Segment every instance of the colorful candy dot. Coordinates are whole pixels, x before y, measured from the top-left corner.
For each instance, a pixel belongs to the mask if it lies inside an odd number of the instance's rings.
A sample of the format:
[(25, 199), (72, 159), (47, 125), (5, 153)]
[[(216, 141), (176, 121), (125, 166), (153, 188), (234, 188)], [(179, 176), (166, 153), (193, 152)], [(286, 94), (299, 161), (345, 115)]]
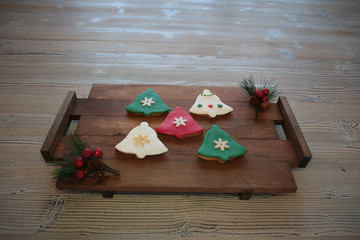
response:
[(196, 106), (200, 108), (204, 106), (202, 104), (198, 104), (198, 105)]
[(221, 104), (217, 104), (218, 107), (221, 108), (224, 106)]
[(213, 108), (213, 105), (211, 104), (208, 105), (209, 108)]

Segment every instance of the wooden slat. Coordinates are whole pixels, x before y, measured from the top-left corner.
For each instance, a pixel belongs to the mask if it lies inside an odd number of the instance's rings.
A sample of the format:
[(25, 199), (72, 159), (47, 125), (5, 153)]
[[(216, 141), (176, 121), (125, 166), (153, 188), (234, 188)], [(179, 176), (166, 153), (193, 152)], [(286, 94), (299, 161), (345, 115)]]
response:
[(75, 92), (69, 91), (65, 98), (53, 123), (43, 144), (40, 151), (45, 161), (49, 162), (53, 161), (53, 155), (59, 142), (61, 138), (66, 132), (69, 126), (71, 120), (71, 112), (74, 105), (77, 99)]
[[(291, 141), (244, 139), (235, 139), (249, 150), (242, 158), (232, 160), (225, 164), (221, 164), (200, 159), (195, 154), (202, 142), (202, 136), (193, 137), (186, 141), (179, 140), (167, 135), (160, 135), (159, 137), (169, 149), (168, 153), (157, 156), (149, 156), (142, 160), (137, 159), (134, 155), (121, 153), (115, 150), (114, 146), (123, 139), (123, 136), (83, 136), (90, 145), (102, 148), (104, 152), (103, 160), (110, 166), (119, 169), (123, 174), (119, 177), (110, 175), (110, 180), (100, 185), (92, 184), (87, 181), (80, 181), (71, 178), (58, 183), (60, 188), (78, 190), (113, 191), (178, 192), (211, 192), (215, 193), (234, 192), (248, 192), (255, 193), (264, 192), (269, 193), (292, 192), (296, 190), (296, 185), (291, 173), (289, 166), (297, 164), (298, 158)], [(59, 144), (55, 158), (64, 156), (66, 148), (63, 144)]]
[[(79, 99), (76, 103), (71, 113), (72, 115), (77, 116), (84, 116), (88, 115), (99, 116), (120, 116), (124, 117), (129, 115), (133, 117), (140, 116), (127, 112), (125, 108), (135, 99), (128, 100), (112, 99), (98, 99), (90, 98), (88, 99)], [(225, 103), (234, 108), (234, 111), (229, 114), (221, 116), (217, 116), (216, 119), (240, 119), (249, 120), (254, 119), (255, 114), (254, 109), (250, 106), (248, 102), (243, 102), (227, 101)], [(261, 113), (259, 119), (266, 120), (271, 120), (278, 124), (282, 123), (283, 118), (278, 107), (275, 103), (271, 103), (271, 107), (268, 111)], [(188, 111), (195, 101), (196, 97), (192, 100), (180, 100), (172, 101), (167, 99), (163, 97), (163, 100), (170, 109), (174, 110), (176, 106), (180, 106)], [(204, 118), (209, 119), (209, 116), (201, 116), (197, 118)]]
[[(106, 180), (106, 184), (94, 185), (90, 177), (83, 181), (79, 181), (73, 178), (68, 178), (57, 182), (58, 189), (97, 191), (145, 192), (168, 192), (172, 193), (180, 192), (203, 193), (288, 193), (295, 192), (297, 188), (288, 164), (284, 162), (276, 164), (272, 164), (261, 161), (252, 160), (251, 164), (244, 160), (242, 164), (244, 171), (239, 170), (234, 172), (235, 166), (229, 164), (226, 169), (222, 169), (226, 177), (219, 177), (213, 174), (214, 169), (218, 169), (218, 166), (208, 167), (204, 169), (187, 168), (190, 166), (183, 162), (169, 166), (170, 171), (164, 171), (156, 167), (159, 161), (151, 161), (149, 164), (145, 163), (137, 164), (139, 171), (134, 171), (134, 164), (124, 161), (120, 166), (123, 173), (121, 176), (111, 176)], [(272, 166), (272, 171), (268, 171), (270, 166)], [(249, 182), (257, 182), (249, 185)], [(254, 168), (247, 167), (252, 165)], [(142, 171), (143, 167), (147, 169)], [(178, 171), (171, 171), (176, 169)]]
[[(147, 121), (150, 127), (155, 128), (159, 126), (164, 120), (166, 116), (149, 117), (144, 119), (139, 117), (100, 116), (86, 115), (88, 116), (82, 116), (80, 121), (76, 129), (76, 134), (79, 135), (97, 136), (95, 135), (112, 136), (126, 136), (128, 132), (142, 121)], [(205, 134), (210, 129), (212, 124), (217, 124), (222, 128), (227, 130), (233, 132), (235, 136), (241, 136), (241, 138), (260, 139), (279, 139), (279, 135), (274, 127), (273, 121), (265, 120), (258, 120), (256, 125), (253, 124), (253, 120), (235, 120), (231, 118), (216, 119), (202, 118), (194, 116), (198, 124), (200, 124), (204, 129)]]
[[(291, 141), (269, 140), (237, 139), (237, 141), (249, 150), (243, 157), (232, 160), (225, 164), (199, 159), (195, 154), (202, 142), (202, 136), (192, 137), (189, 141), (173, 140), (172, 136), (163, 135), (159, 137), (169, 149), (168, 153), (157, 156), (149, 156), (142, 160), (137, 159), (134, 155), (121, 153), (115, 150), (114, 146), (124, 138), (120, 136), (83, 136), (90, 145), (102, 148), (104, 152), (103, 158), (105, 163), (114, 168), (118, 169), (123, 173), (120, 177), (112, 175), (101, 185), (91, 184), (91, 179), (84, 181), (79, 181), (73, 178), (66, 179), (58, 183), (59, 188), (77, 190), (155, 192), (188, 192), (239, 193), (245, 192), (258, 193), (264, 192), (269, 193), (293, 192), (297, 189), (289, 167), (291, 159), (294, 163), (298, 159), (295, 150), (291, 148)], [(66, 149), (61, 143), (55, 156), (63, 156)]]
[[(250, 139), (244, 139), (234, 136), (235, 139), (249, 151), (245, 155), (250, 158), (269, 159), (272, 161), (284, 161), (288, 163), (288, 165), (295, 166), (298, 164), (298, 156), (291, 140), (272, 140)], [(189, 138), (186, 141), (175, 139), (175, 142), (173, 136), (165, 135), (159, 135), (159, 137), (170, 150), (165, 154), (157, 156), (150, 157), (148, 158), (163, 159), (174, 158), (180, 160), (184, 158), (189, 158), (196, 160), (197, 158), (195, 154), (202, 143), (203, 136), (197, 136)], [(125, 154), (115, 150), (114, 146), (122, 140), (125, 136), (93, 136), (83, 136), (90, 145), (91, 146), (95, 146), (102, 147), (104, 152), (104, 160), (110, 160), (123, 159), (129, 159), (138, 160), (133, 154)], [(53, 158), (62, 158), (67, 151), (67, 149), (62, 140), (58, 146)]]
[[(134, 85), (112, 84), (110, 87), (109, 84), (94, 84), (89, 94), (89, 98), (114, 99), (131, 100), (139, 94), (146, 91), (146, 89), (151, 88), (161, 97), (164, 98), (163, 101), (180, 101), (192, 99), (195, 101), (196, 97), (205, 89), (209, 89), (213, 93), (217, 95), (223, 102), (232, 101), (239, 101), (248, 102), (248, 96), (241, 90), (240, 86), (236, 87), (212, 86), (182, 86), (179, 89), (177, 86), (159, 85), (144, 85), (140, 84)], [(168, 94), (172, 92), (177, 94)]]
[(281, 112), (282, 112), (284, 119), (283, 127), (288, 139), (290, 139), (294, 142), (296, 149), (297, 152), (299, 156), (299, 167), (306, 167), (306, 166), (311, 159), (312, 155), (304, 137), (298, 124), (289, 104), (286, 98), (287, 97), (280, 97), (278, 103)]
[[(162, 85), (124, 85), (94, 84), (89, 95), (89, 102), (83, 104), (93, 104), (93, 106), (81, 106), (81, 110), (76, 108), (75, 111), (84, 111), (84, 114), (111, 115), (119, 115), (124, 108), (134, 100), (137, 95), (145, 91), (149, 88), (153, 89), (172, 110), (177, 106), (181, 106), (185, 109), (189, 109), (194, 103), (198, 95), (203, 92), (204, 89), (208, 89), (215, 94), (225, 103), (235, 108), (231, 115), (237, 119), (254, 119), (254, 109), (248, 105), (249, 98), (239, 87), (209, 86), (181, 86), (181, 87)], [(272, 120), (278, 123), (282, 123), (282, 117), (277, 105), (275, 104), (271, 104), (272, 106), (269, 111), (262, 113), (259, 119), (265, 119)], [(93, 99), (102, 99), (108, 102), (93, 101)], [(113, 108), (114, 112), (107, 109), (109, 108)], [(220, 118), (227, 117), (229, 116), (217, 116)], [(177, 94), (170, 94), (173, 92)], [(118, 107), (112, 106), (114, 104)], [(92, 111), (90, 113), (86, 111)]]

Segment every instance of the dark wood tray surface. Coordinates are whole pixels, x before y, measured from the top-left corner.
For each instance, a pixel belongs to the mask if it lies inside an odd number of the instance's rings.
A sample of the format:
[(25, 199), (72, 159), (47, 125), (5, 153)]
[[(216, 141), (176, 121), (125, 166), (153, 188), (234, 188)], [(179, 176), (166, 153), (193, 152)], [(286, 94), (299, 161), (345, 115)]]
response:
[[(63, 138), (71, 120), (78, 119), (79, 123), (76, 129), (76, 134), (84, 137), (91, 147), (101, 147), (104, 152), (103, 160), (109, 165), (122, 171), (121, 177), (109, 174), (109, 178), (101, 184), (93, 184), (90, 178), (83, 180), (68, 178), (57, 182), (58, 189), (85, 190), (108, 192), (120, 191), (129, 192), (195, 192), (218, 193), (288, 193), (296, 191), (296, 184), (291, 171), (291, 167), (305, 167), (311, 158), (311, 154), (289, 105), (285, 97), (280, 97), (277, 103), (272, 105), (268, 111), (261, 114), (259, 120), (254, 120), (254, 109), (248, 105), (249, 98), (238, 88), (229, 87), (199, 86), (129, 85), (116, 85), (94, 84), (87, 99), (78, 99), (75, 93), (69, 92), (52, 127), (41, 151), (46, 161), (61, 161), (66, 151), (64, 145), (59, 139)], [(204, 128), (204, 133), (198, 136), (179, 140), (173, 136), (158, 134), (159, 139), (166, 145), (169, 150), (166, 154), (155, 156), (148, 156), (142, 160), (137, 159), (135, 155), (124, 154), (115, 150), (114, 146), (122, 140), (132, 128), (136, 127), (143, 121), (147, 121), (154, 130), (165, 119), (166, 115), (145, 117), (126, 112), (125, 107), (133, 101), (138, 94), (145, 91), (150, 86), (173, 111), (177, 105), (188, 111), (200, 92), (207, 88), (220, 97), (222, 101), (233, 107), (234, 111), (229, 114), (212, 119), (204, 116), (192, 115), (197, 122)], [(195, 154), (201, 145), (205, 134), (210, 128), (212, 124), (216, 124), (231, 135), (235, 140), (248, 149), (246, 155), (223, 164), (200, 159)], [(282, 125), (288, 140), (280, 140), (274, 124)]]

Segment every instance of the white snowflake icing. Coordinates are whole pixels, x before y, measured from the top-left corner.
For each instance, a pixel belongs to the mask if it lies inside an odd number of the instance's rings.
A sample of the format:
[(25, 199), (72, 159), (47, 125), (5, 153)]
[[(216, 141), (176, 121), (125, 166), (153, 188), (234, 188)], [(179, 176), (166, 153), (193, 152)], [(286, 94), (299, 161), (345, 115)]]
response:
[(179, 125), (186, 126), (185, 121), (186, 123), (187, 119), (183, 119), (182, 117), (176, 118), (175, 116), (174, 120), (175, 121), (171, 123), (176, 124), (176, 128), (177, 127), (181, 126)]
[(149, 99), (145, 97), (145, 99), (140, 101), (142, 102), (140, 103), (143, 103), (142, 106), (146, 106), (146, 105), (150, 107), (152, 105), (150, 104), (156, 103), (151, 99), (153, 98), (149, 98)]
[(222, 152), (226, 149), (224, 148), (228, 149), (231, 148), (227, 145), (228, 141), (223, 141), (220, 137), (218, 141), (214, 140), (214, 142), (216, 145), (215, 144), (215, 149), (219, 149), (220, 148)]

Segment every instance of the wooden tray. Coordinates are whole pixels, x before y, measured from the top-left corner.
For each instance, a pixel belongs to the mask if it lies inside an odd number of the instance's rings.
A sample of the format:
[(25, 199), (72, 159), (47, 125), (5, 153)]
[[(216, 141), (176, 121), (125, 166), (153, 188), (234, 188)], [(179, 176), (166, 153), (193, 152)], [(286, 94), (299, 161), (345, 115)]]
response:
[[(254, 193), (288, 193), (295, 192), (297, 187), (291, 171), (291, 167), (305, 167), (311, 158), (311, 154), (287, 100), (285, 97), (280, 97), (277, 104), (272, 104), (269, 110), (261, 114), (258, 120), (254, 120), (254, 109), (248, 105), (249, 98), (239, 88), (225, 87), (143, 85), (116, 85), (94, 84), (88, 98), (84, 99), (78, 98), (74, 92), (68, 93), (41, 149), (42, 155), (46, 162), (61, 161), (66, 151), (62, 141), (72, 120), (79, 120), (75, 133), (85, 138), (91, 147), (100, 147), (104, 152), (103, 160), (106, 164), (121, 171), (121, 177), (109, 174), (109, 178), (101, 184), (93, 184), (90, 178), (80, 180), (69, 178), (57, 182), (57, 187), (60, 189), (101, 191), (104, 197), (111, 197), (114, 192), (192, 192), (215, 193), (239, 193), (241, 199), (247, 199)], [(173, 136), (158, 134), (159, 138), (169, 149), (167, 153), (157, 156), (149, 156), (142, 160), (137, 159), (134, 155), (123, 154), (115, 150), (114, 146), (122, 140), (132, 128), (139, 125), (143, 121), (147, 121), (150, 127), (155, 128), (161, 124), (167, 115), (148, 117), (139, 116), (126, 112), (125, 107), (133, 101), (138, 94), (143, 92), (148, 88), (152, 88), (173, 111), (176, 106), (180, 106), (185, 110), (189, 110), (199, 93), (207, 88), (220, 97), (223, 102), (233, 107), (234, 111), (229, 114), (212, 119), (208, 117), (193, 115), (194, 119), (204, 128), (204, 134), (197, 136), (180, 140)], [(210, 128), (212, 124), (216, 124), (231, 135), (235, 140), (249, 150), (244, 156), (222, 164), (215, 162), (202, 160), (195, 155), (202, 143), (204, 135)], [(286, 135), (287, 140), (280, 140), (275, 125), (281, 125)]]

